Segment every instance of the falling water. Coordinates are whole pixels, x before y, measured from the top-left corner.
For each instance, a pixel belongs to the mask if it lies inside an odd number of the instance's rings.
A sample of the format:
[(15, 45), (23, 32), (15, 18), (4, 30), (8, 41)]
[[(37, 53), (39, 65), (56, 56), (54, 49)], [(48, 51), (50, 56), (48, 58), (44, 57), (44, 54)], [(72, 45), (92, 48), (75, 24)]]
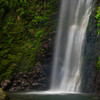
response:
[(93, 1), (91, 0), (62, 0), (60, 15), (58, 30), (56, 42), (56, 45), (54, 55), (53, 68), (51, 87), (51, 91), (61, 91), (66, 93), (71, 92), (79, 92), (82, 90), (80, 89), (82, 80), (81, 79), (82, 59), (82, 53), (84, 45), (84, 42), (87, 25), (88, 25), (89, 17), (91, 13), (91, 9)]

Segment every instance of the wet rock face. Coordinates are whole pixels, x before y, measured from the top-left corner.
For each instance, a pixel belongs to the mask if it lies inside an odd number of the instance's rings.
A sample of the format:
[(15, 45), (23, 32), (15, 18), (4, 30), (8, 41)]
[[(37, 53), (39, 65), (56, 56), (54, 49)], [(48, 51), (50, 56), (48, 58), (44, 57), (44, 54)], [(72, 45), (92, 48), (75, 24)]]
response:
[(95, 16), (97, 12), (97, 8), (99, 3), (98, 2), (100, 2), (99, 0), (97, 0), (97, 2), (95, 6), (93, 9), (93, 11), (90, 17), (90, 19), (87, 31), (86, 38), (86, 42), (84, 54), (84, 60), (83, 64), (84, 62), (83, 68), (85, 69), (83, 73), (84, 78), (83, 79), (83, 85), (84, 83), (83, 87), (83, 91), (85, 92), (94, 93), (100, 93), (100, 77), (99, 79), (100, 75), (100, 70), (99, 72), (97, 68), (96, 65), (97, 67), (98, 58), (100, 55), (100, 37), (98, 37), (98, 32), (97, 21), (95, 17)]
[(0, 88), (0, 100), (9, 100), (8, 96), (7, 96), (6, 92), (2, 91), (4, 90)]
[(25, 91), (32, 90), (36, 90), (34, 89), (39, 90), (47, 88), (46, 87), (46, 82), (48, 82), (47, 77), (47, 76), (44, 72), (41, 66), (41, 63), (38, 62), (35, 67), (33, 72), (31, 73), (25, 73), (21, 72), (17, 74), (15, 74), (13, 78), (9, 80), (6, 80), (1, 83), (1, 87), (5, 90), (10, 91), (18, 91), (27, 90)]
[(87, 88), (88, 92), (91, 93), (100, 93), (100, 72), (95, 68), (93, 68), (93, 71), (91, 73), (91, 77), (89, 79), (89, 84)]
[(4, 90), (9, 91), (20, 91), (27, 90), (25, 91), (34, 90), (44, 90), (48, 88), (48, 81), (49, 83), (48, 73), (47, 75), (45, 71), (46, 67), (45, 69), (43, 68), (48, 66), (45, 66), (43, 67), (40, 62), (37, 62), (35, 68), (34, 66), (33, 72), (29, 73), (26, 73), (20, 72), (16, 74), (11, 78), (13, 79), (6, 80), (1, 82), (1, 86)]

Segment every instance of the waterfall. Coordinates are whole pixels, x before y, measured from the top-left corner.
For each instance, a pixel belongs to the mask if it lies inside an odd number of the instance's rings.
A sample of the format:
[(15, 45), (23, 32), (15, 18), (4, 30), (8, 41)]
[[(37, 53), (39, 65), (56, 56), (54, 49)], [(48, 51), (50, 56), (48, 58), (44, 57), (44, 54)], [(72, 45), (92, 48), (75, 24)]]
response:
[(57, 36), (55, 46), (54, 58), (53, 62), (52, 75), (51, 82), (51, 86), (50, 90), (55, 92), (57, 91), (66, 92), (64, 93), (73, 92), (81, 92), (81, 88), (82, 77), (81, 73), (82, 65), (82, 54), (84, 47), (84, 45), (85, 35), (88, 23), (90, 14), (91, 14), (91, 9), (93, 1), (94, 0), (61, 0), (61, 6), (59, 22)]

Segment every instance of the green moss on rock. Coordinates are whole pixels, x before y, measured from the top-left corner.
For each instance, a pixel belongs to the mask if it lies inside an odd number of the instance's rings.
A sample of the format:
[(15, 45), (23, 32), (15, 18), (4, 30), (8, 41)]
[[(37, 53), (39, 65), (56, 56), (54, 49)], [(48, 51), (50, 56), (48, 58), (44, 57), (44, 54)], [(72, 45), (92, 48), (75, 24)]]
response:
[(7, 96), (6, 92), (4, 92), (0, 87), (0, 100), (7, 100)]
[[(100, 1), (98, 1), (99, 5), (97, 12), (97, 15), (95, 16), (98, 22), (97, 26), (98, 28), (98, 36), (100, 36)], [(100, 72), (100, 57), (98, 57), (97, 67)], [(100, 56), (100, 55), (99, 54), (99, 56)]]
[(97, 23), (98, 29), (98, 35), (100, 35), (100, 7), (99, 5), (97, 12), (96, 18), (98, 21), (98, 25)]
[[(49, 38), (52, 33), (53, 35), (53, 30), (55, 26), (55, 18), (54, 20), (53, 18), (51, 23), (51, 18), (54, 13), (58, 10), (59, 2), (59, 0), (45, 0), (41, 1), (37, 0), (10, 0), (12, 1), (6, 0), (0, 0), (0, 63), (0, 79), (4, 80), (12, 77), (13, 73), (16, 73), (20, 71), (25, 72), (31, 72), (36, 62), (40, 61), (41, 56), (42, 54), (42, 50), (43, 40), (45, 40)], [(55, 7), (54, 5), (55, 3)]]

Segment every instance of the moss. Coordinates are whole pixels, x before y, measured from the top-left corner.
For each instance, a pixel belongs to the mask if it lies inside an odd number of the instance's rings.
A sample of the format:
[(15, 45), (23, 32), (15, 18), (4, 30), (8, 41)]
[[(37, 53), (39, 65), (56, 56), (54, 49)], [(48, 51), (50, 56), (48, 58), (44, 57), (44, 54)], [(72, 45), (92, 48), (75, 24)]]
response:
[[(98, 28), (98, 37), (100, 34), (100, 3), (97, 11), (97, 15), (95, 16), (98, 22), (97, 26)], [(100, 72), (100, 56), (98, 59), (97, 66), (97, 67)]]
[(0, 87), (0, 100), (7, 100), (7, 96), (6, 92), (4, 92)]
[(99, 71), (100, 69), (100, 56), (97, 63), (97, 67)]
[[(48, 37), (49, 39), (49, 34), (53, 34), (54, 25), (55, 23), (54, 23), (50, 25), (51, 22), (50, 19), (54, 13), (58, 10), (58, 6), (59, 1), (57, 0), (45, 0), (41, 1), (35, 0), (10, 0), (12, 1), (6, 0), (0, 0), (0, 41), (0, 79), (4, 80), (12, 77), (13, 73), (16, 73), (20, 71), (27, 72), (32, 72), (30, 71), (34, 69), (33, 68), (36, 62), (41, 60), (39, 59), (42, 52), (43, 54), (42, 45), (42, 41), (47, 39)], [(54, 21), (55, 22), (55, 19), (53, 19)], [(55, 4), (55, 6), (52, 5)]]
[(97, 12), (96, 18), (98, 21), (98, 25), (97, 23), (98, 29), (98, 36), (100, 33), (100, 7), (99, 5)]

